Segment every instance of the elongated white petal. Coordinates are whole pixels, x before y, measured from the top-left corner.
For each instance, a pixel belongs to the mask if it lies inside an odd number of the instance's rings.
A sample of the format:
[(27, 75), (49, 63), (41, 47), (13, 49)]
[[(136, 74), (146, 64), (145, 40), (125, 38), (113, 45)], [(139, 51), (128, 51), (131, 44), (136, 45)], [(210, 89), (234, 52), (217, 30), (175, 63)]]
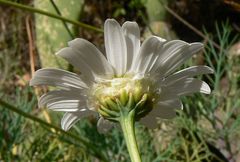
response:
[(157, 121), (156, 117), (154, 117), (148, 114), (149, 115), (144, 116), (146, 117), (141, 118), (139, 122), (146, 126), (147, 127), (151, 129), (153, 129), (157, 128)]
[(61, 125), (62, 129), (66, 131), (70, 129), (76, 122), (84, 117), (90, 116), (91, 115), (95, 115), (95, 112), (91, 111), (87, 109), (81, 109), (80, 111), (74, 112), (69, 112), (65, 113), (61, 121)]
[(106, 133), (113, 127), (113, 123), (108, 120), (107, 120), (102, 117), (100, 117), (97, 124), (97, 128), (99, 133)]
[(194, 66), (187, 68), (179, 71), (168, 77), (163, 81), (163, 84), (172, 84), (172, 83), (184, 78), (188, 78), (193, 77), (199, 75), (206, 74), (210, 74), (214, 72), (215, 71), (211, 68), (207, 66)]
[(170, 119), (175, 117), (176, 115), (176, 110), (179, 110), (183, 108), (183, 107), (182, 103), (180, 99), (172, 99), (174, 100), (169, 100), (158, 102), (152, 113), (148, 115), (152, 116), (159, 117), (163, 119)]
[(162, 93), (169, 96), (173, 95), (173, 94), (178, 96), (187, 95), (198, 92), (208, 94), (210, 94), (211, 90), (207, 83), (206, 83), (203, 81), (193, 78), (185, 78), (173, 83), (174, 84), (167, 85), (166, 87), (162, 87)]
[(175, 117), (176, 117), (176, 111), (174, 110), (177, 110), (173, 107), (171, 107), (159, 105), (160, 106), (159, 108), (155, 108), (155, 110), (149, 114), (150, 116), (154, 113), (159, 115), (156, 117), (158, 117), (162, 119), (171, 119)]
[(71, 48), (67, 47), (60, 50), (60, 51), (55, 54), (62, 57), (65, 59), (75, 67), (90, 81), (94, 81), (94, 75), (93, 71), (92, 71), (90, 66), (80, 57), (78, 56), (80, 55)]
[(62, 129), (66, 131), (70, 129), (72, 126), (73, 125), (80, 119), (77, 114), (76, 116), (74, 113), (65, 113), (61, 121), (61, 125)]
[(93, 44), (86, 40), (80, 38), (76, 38), (68, 43), (70, 47), (74, 52), (75, 56), (76, 55), (84, 62), (90, 67), (91, 67), (91, 71), (96, 75), (100, 76), (105, 77), (113, 76), (114, 72), (111, 65), (109, 63), (104, 56)]
[(107, 59), (115, 69), (117, 75), (120, 76), (126, 72), (127, 64), (127, 50), (125, 38), (121, 27), (118, 23), (118, 22), (113, 19), (108, 19), (105, 21), (104, 28), (104, 36)]
[(172, 99), (174, 100), (169, 100), (160, 102), (156, 105), (150, 113), (149, 111), (149, 114), (141, 119), (140, 122), (149, 128), (153, 129), (157, 127), (157, 118), (168, 119), (174, 118), (176, 115), (176, 110), (178, 109), (182, 109), (183, 106), (180, 100), (181, 99)]
[(72, 88), (83, 89), (88, 87), (84, 81), (76, 74), (63, 70), (51, 68), (45, 68), (43, 69), (37, 70), (34, 74), (33, 78), (30, 81), (30, 85), (33, 86), (42, 85), (55, 86), (65, 88)]
[(181, 55), (178, 55), (178, 57), (172, 58), (174, 59), (170, 61), (170, 58), (169, 61), (169, 66), (167, 62), (166, 66), (167, 64), (166, 68), (167, 70), (165, 75), (167, 75), (178, 68), (180, 66), (187, 60), (192, 57), (192, 56), (198, 52), (203, 49), (203, 44), (201, 43), (191, 43), (188, 49), (184, 51)]
[(171, 107), (175, 109), (183, 109), (183, 105), (180, 99), (178, 98), (169, 100), (163, 101), (161, 101), (157, 103), (157, 107), (161, 108), (162, 106), (162, 108), (167, 107)]
[(159, 56), (152, 68), (151, 71), (151, 73), (159, 73), (159, 72), (161, 69), (165, 61), (169, 58), (179, 53), (182, 49), (183, 48), (189, 45), (185, 42), (180, 40), (173, 40), (171, 41), (166, 41), (162, 47), (162, 48), (159, 49)]
[[(55, 110), (57, 111), (61, 111), (61, 102), (67, 101), (69, 102), (73, 101), (73, 103), (77, 103), (81, 101), (85, 101), (86, 100), (86, 96), (82, 94), (81, 93), (80, 91), (72, 90), (53, 90), (55, 91), (51, 91), (41, 96), (38, 103), (39, 107), (43, 107), (46, 106), (51, 109), (52, 107), (49, 105), (55, 104), (59, 105), (59, 109)], [(74, 109), (78, 108), (77, 105), (73, 107), (69, 107), (70, 109)]]
[(59, 101), (53, 102), (47, 104), (47, 107), (52, 110), (55, 111), (69, 112), (73, 112), (83, 109), (87, 107), (86, 102), (81, 100), (63, 100)]
[(169, 75), (171, 72), (175, 70), (180, 66), (187, 60), (190, 58), (199, 51), (203, 48), (203, 44), (201, 43), (193, 43), (183, 48), (178, 52), (175, 53), (175, 54), (163, 61), (160, 67), (161, 67), (158, 72), (162, 75), (165, 76)]
[(127, 71), (129, 71), (138, 54), (139, 54), (140, 44), (140, 31), (137, 23), (136, 22), (132, 22), (126, 21), (122, 26), (123, 32), (125, 37), (127, 48)]
[(159, 52), (163, 45), (165, 41), (166, 40), (162, 40), (158, 39), (159, 38), (154, 36), (149, 38), (145, 41), (144, 41), (140, 49), (139, 54), (136, 58), (133, 63), (132, 70), (130, 71), (134, 71), (138, 73), (143, 73), (143, 74), (148, 72), (151, 70), (159, 56)]
[(163, 89), (160, 94), (159, 99), (159, 101), (163, 101), (176, 99), (180, 96), (177, 95), (179, 94), (173, 93), (169, 91), (168, 90), (166, 87), (161, 88)]

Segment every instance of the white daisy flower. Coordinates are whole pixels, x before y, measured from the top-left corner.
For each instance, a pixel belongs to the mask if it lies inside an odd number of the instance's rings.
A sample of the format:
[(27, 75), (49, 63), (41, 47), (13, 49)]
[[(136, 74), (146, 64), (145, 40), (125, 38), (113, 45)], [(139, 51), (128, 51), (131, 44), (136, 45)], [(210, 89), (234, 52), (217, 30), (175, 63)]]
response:
[(79, 38), (69, 42), (69, 46), (59, 51), (57, 54), (65, 59), (75, 67), (81, 71), (81, 75), (63, 70), (51, 68), (38, 69), (29, 84), (33, 86), (45, 85), (57, 87), (58, 88), (43, 95), (39, 100), (39, 107), (45, 106), (52, 110), (66, 112), (61, 121), (61, 125), (64, 130), (69, 130), (77, 121), (86, 116), (95, 115), (99, 116), (98, 127), (100, 132), (106, 132), (117, 120), (123, 111), (135, 111), (134, 119), (151, 128), (157, 127), (157, 118), (169, 119), (175, 117), (177, 109), (182, 109), (182, 104), (179, 97), (198, 92), (209, 94), (211, 90), (206, 82), (193, 78), (197, 75), (213, 73), (213, 70), (207, 66), (194, 66), (175, 72), (183, 63), (203, 48), (203, 43), (192, 43), (190, 44), (180, 40), (167, 41), (159, 37), (153, 36), (140, 43), (140, 32), (137, 23), (133, 22), (125, 22), (121, 27), (114, 19), (107, 19), (104, 25), (104, 34), (106, 53), (106, 57), (91, 43), (86, 40)]

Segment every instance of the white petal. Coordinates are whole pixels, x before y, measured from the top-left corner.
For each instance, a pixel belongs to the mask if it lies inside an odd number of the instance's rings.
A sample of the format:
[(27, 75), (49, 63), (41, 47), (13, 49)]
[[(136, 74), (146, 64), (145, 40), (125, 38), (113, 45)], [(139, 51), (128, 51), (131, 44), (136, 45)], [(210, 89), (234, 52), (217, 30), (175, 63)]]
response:
[(133, 63), (132, 70), (138, 73), (143, 73), (143, 74), (148, 72), (151, 70), (159, 56), (159, 52), (163, 45), (165, 41), (165, 40), (158, 39), (158, 37), (153, 36), (144, 41), (140, 49), (139, 54), (136, 58)]
[[(163, 107), (155, 108), (155, 111), (152, 112), (159, 115), (157, 117), (161, 118), (162, 119), (171, 119), (175, 117), (176, 117), (176, 111), (174, 110), (177, 110), (173, 107), (171, 107), (165, 106), (167, 107)], [(148, 114), (151, 115), (153, 114)]]
[(113, 76), (114, 74), (114, 72), (111, 66), (104, 56), (93, 44), (86, 40), (79, 38), (73, 40), (68, 43), (77, 56), (89, 66), (95, 75), (104, 76), (104, 77), (109, 76)]
[(165, 101), (161, 101), (157, 103), (157, 107), (163, 108), (166, 107), (171, 107), (175, 109), (183, 109), (183, 105), (180, 99), (178, 98), (176, 99), (167, 100)]
[(199, 75), (206, 74), (210, 74), (214, 72), (215, 71), (211, 68), (207, 66), (194, 66), (187, 68), (177, 72), (172, 75), (171, 75), (164, 80), (163, 83), (164, 84), (172, 84), (174, 82), (178, 81), (180, 79), (187, 78)]
[(159, 99), (159, 101), (163, 101), (175, 99), (179, 97), (178, 94), (177, 94), (173, 92), (167, 91), (169, 90), (165, 87), (163, 88), (161, 89), (163, 89), (160, 94)]
[(160, 72), (162, 65), (163, 67), (164, 61), (165, 61), (170, 57), (175, 55), (185, 47), (188, 46), (188, 43), (185, 42), (180, 40), (173, 40), (171, 41), (166, 41), (162, 47), (162, 48), (159, 49), (159, 56), (155, 64), (154, 63), (152, 70), (151, 68), (151, 73), (159, 73), (159, 70)]
[(33, 86), (41, 85), (56, 86), (64, 88), (72, 88), (83, 89), (88, 87), (86, 84), (79, 75), (63, 70), (51, 68), (45, 68), (43, 69), (37, 70), (34, 74), (33, 78), (30, 81), (30, 85)]
[(61, 125), (62, 129), (66, 131), (70, 129), (77, 121), (84, 117), (92, 115), (95, 115), (95, 112), (91, 111), (87, 109), (82, 109), (81, 111), (73, 112), (69, 112), (65, 113), (61, 121)]
[(62, 129), (66, 131), (70, 129), (72, 126), (73, 125), (80, 119), (78, 116), (73, 113), (65, 113), (61, 121), (61, 125)]
[(174, 118), (176, 115), (176, 110), (178, 109), (182, 109), (183, 106), (180, 100), (178, 99), (173, 99), (175, 100), (170, 100), (162, 102), (159, 102), (156, 107), (154, 107), (152, 111), (139, 121), (143, 124), (149, 128), (151, 128), (152, 129), (157, 127), (157, 118), (168, 119)]
[(156, 117), (152, 117), (152, 116), (148, 114), (149, 115), (144, 116), (146, 117), (141, 118), (139, 122), (146, 126), (147, 127), (151, 129), (153, 129), (157, 128), (158, 124), (157, 126), (157, 121)]
[[(60, 51), (55, 54), (58, 55), (64, 58), (65, 59), (75, 67), (90, 81), (94, 81), (94, 73), (91, 68), (87, 63), (87, 62), (82, 59), (77, 52), (76, 52), (71, 48), (67, 47), (60, 50)], [(91, 61), (90, 59), (89, 61)]]
[(179, 52), (177, 52), (173, 55), (172, 55), (162, 62), (162, 63), (159, 73), (165, 76), (166, 76), (170, 73), (175, 70), (180, 66), (187, 60), (203, 48), (203, 44), (201, 43), (192, 43), (187, 46), (182, 48)]
[(176, 115), (176, 110), (182, 109), (183, 107), (182, 103), (180, 99), (175, 99), (171, 100), (163, 101), (157, 103), (157, 105), (149, 114), (150, 116), (159, 117), (163, 119), (170, 119), (175, 117)]
[(122, 29), (118, 23), (118, 22), (113, 19), (108, 19), (105, 21), (104, 28), (104, 36), (107, 59), (115, 69), (117, 75), (120, 76), (126, 72), (127, 64), (127, 49), (125, 40), (124, 35)]
[(126, 21), (122, 26), (123, 32), (125, 37), (127, 48), (127, 71), (129, 71), (132, 65), (132, 64), (136, 58), (136, 57), (139, 53), (140, 45), (140, 31), (137, 23), (136, 22), (132, 22)]
[(86, 96), (79, 94), (82, 92), (71, 90), (53, 90), (55, 91), (51, 91), (41, 96), (38, 103), (39, 107), (43, 107), (45, 106), (56, 111), (76, 111), (80, 109), (84, 106), (86, 107)]
[(97, 128), (99, 133), (106, 133), (113, 127), (113, 123), (107, 120), (102, 117), (100, 117), (99, 121), (98, 119)]
[(62, 100), (60, 101), (52, 102), (47, 104), (47, 107), (52, 110), (55, 111), (71, 112), (73, 112), (86, 108), (86, 101), (78, 100)]
[[(165, 87), (161, 87), (162, 91), (161, 93), (165, 94), (170, 96), (174, 94), (175, 95), (181, 96), (184, 95), (188, 95), (194, 93), (199, 92), (203, 93), (208, 94), (212, 91), (211, 90), (207, 83), (206, 83), (203, 81), (193, 78), (185, 78), (173, 83), (173, 84), (168, 85)], [(160, 97), (161, 99), (161, 96)]]

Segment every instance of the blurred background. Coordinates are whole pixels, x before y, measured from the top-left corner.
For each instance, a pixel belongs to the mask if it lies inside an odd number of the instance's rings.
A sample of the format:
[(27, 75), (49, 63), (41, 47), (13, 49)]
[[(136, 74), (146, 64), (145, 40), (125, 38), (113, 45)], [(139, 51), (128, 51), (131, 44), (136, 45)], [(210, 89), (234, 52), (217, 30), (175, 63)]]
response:
[(45, 161), (68, 162), (98, 162), (102, 161), (121, 162), (130, 162), (129, 155), (120, 129), (116, 128), (104, 135), (98, 133), (96, 127), (96, 119), (90, 118), (82, 120), (67, 133), (59, 130), (62, 113), (52, 112), (44, 108), (38, 109), (37, 99), (42, 93), (48, 91), (47, 87), (39, 88), (29, 87), (28, 83), (35, 70), (45, 67), (56, 67), (72, 71), (76, 70), (63, 60), (55, 56), (56, 51), (67, 46), (67, 42), (77, 37), (86, 39), (93, 43), (104, 52), (104, 43), (102, 30), (104, 21), (108, 18), (114, 18), (120, 23), (127, 21), (135, 21), (140, 25), (142, 40), (151, 35), (158, 35), (168, 40), (179, 39), (189, 42), (199, 41), (205, 44), (205, 50), (186, 63), (184, 67), (203, 64), (212, 67), (215, 71), (214, 75), (204, 76), (203, 80), (210, 84), (213, 93), (209, 95), (202, 95), (198, 94), (184, 98), (184, 111), (178, 112), (178, 116), (173, 120), (168, 121), (159, 119), (158, 128), (152, 131), (137, 123), (136, 131), (137, 138), (143, 162), (240, 162), (240, 41), (239, 37), (240, 27), (240, 0), (124, 0), (120, 1), (104, 0), (0, 0), (0, 142), (0, 161), (7, 162), (28, 161), (39, 162)]

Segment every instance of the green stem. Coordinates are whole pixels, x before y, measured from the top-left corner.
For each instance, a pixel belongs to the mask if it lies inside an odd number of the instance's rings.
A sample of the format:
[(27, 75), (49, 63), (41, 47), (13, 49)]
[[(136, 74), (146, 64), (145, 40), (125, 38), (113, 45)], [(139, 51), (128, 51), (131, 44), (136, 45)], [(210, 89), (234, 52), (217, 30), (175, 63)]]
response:
[(138, 148), (135, 135), (134, 124), (135, 111), (133, 109), (131, 112), (127, 113), (122, 112), (121, 116), (119, 121), (123, 132), (127, 147), (130, 157), (132, 162), (141, 162), (141, 158), (139, 154)]
[[(62, 15), (59, 9), (54, 1), (55, 0), (50, 0), (51, 3), (55, 10), (59, 16), (63, 16)], [(67, 25), (65, 21), (62, 21), (63, 24), (66, 30), (71, 37), (73, 40), (74, 38), (74, 36)]]
[(102, 33), (103, 31), (102, 29), (86, 24), (78, 21), (69, 19), (61, 16), (44, 11), (43, 10), (32, 7), (18, 3), (6, 0), (0, 0), (0, 4), (2, 4), (10, 6), (21, 9), (25, 11), (33, 12), (34, 13), (38, 13), (44, 15), (61, 20), (65, 22), (71, 23), (71, 24), (79, 26), (83, 28), (84, 28), (98, 32)]

